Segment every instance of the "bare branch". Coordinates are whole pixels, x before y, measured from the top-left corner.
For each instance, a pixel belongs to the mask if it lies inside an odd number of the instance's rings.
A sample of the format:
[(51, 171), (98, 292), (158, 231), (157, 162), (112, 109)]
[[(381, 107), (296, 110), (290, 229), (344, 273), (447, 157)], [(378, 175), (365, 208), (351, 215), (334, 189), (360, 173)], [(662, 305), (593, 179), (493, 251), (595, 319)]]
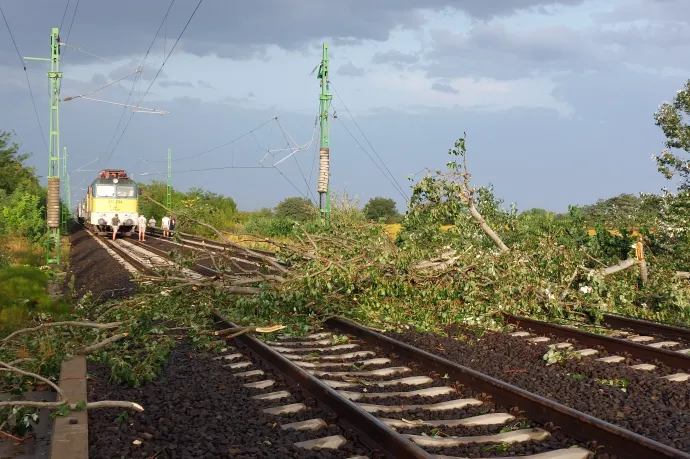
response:
[(100, 342), (83, 348), (75, 353), (77, 355), (87, 355), (110, 345), (127, 337), (129, 333), (120, 333), (112, 336)]
[[(144, 408), (140, 405), (136, 403), (127, 401), (97, 401), (97, 402), (88, 402), (83, 409), (87, 410), (91, 409), (108, 408), (123, 408), (132, 409), (138, 412), (144, 411)], [(60, 408), (65, 402), (47, 402), (33, 401), (17, 400), (15, 401), (10, 401), (0, 402), (0, 408), (6, 407), (17, 406), (43, 408)], [(78, 403), (70, 403), (66, 406), (72, 411), (81, 411), (78, 407)]]
[(638, 264), (638, 260), (634, 259), (627, 259), (615, 265), (604, 268), (598, 271), (604, 276), (611, 275), (629, 268)]
[(104, 324), (92, 322), (64, 321), (62, 321), (64, 322), (54, 322), (41, 324), (35, 327), (22, 329), (15, 331), (2, 340), (2, 344), (4, 344), (14, 337), (20, 334), (36, 331), (46, 328), (59, 326), (80, 327), (96, 328), (102, 330), (116, 328), (122, 325), (124, 322), (114, 322)]
[(0, 371), (5, 371), (14, 373), (34, 378), (52, 387), (58, 394), (60, 399), (64, 399), (64, 393), (56, 384), (40, 375), (23, 370), (0, 361)]

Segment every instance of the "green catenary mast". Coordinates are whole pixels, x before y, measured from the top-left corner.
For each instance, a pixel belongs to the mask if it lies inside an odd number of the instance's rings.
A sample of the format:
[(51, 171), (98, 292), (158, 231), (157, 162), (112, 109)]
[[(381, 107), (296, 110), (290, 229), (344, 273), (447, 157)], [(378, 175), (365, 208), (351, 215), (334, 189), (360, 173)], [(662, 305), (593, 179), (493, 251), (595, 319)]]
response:
[(50, 131), (48, 181), (47, 206), (47, 220), (48, 234), (46, 260), (47, 264), (60, 264), (60, 227), (61, 219), (60, 196), (60, 158), (59, 103), (60, 81), (63, 75), (60, 71), (60, 42), (58, 28), (53, 28), (51, 34), (51, 58), (36, 58), (28, 57), (24, 59), (31, 60), (50, 61), (51, 69), (48, 73), (48, 77), (51, 83), (50, 92)]
[(320, 144), (318, 185), (319, 199), (319, 205), (323, 223), (327, 226), (330, 219), (330, 203), (329, 180), (330, 176), (329, 145), (330, 134), (329, 121), (330, 102), (333, 96), (329, 92), (328, 45), (324, 43), (323, 48), (322, 60), (318, 72), (317, 77), (320, 81), (321, 90), (320, 99)]
[(69, 212), (69, 178), (67, 170), (67, 151), (66, 147), (63, 147), (62, 172), (61, 179), (65, 185), (63, 193), (63, 199), (61, 209), (62, 227), (62, 231), (66, 233), (67, 229), (67, 223)]

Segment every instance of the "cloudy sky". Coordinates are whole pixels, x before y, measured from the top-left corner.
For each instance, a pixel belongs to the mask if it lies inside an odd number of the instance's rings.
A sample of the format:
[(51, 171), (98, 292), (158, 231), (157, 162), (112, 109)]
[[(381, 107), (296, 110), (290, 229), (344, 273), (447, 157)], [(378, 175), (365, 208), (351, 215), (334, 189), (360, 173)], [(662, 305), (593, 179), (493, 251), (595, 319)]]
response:
[[(201, 187), (233, 197), (244, 210), (273, 206), (285, 196), (315, 196), (319, 83), (312, 71), (321, 59), (321, 43), (329, 43), (331, 84), (334, 90), (331, 136), (332, 187), (358, 197), (362, 203), (375, 195), (396, 198), (401, 211), (410, 192), (408, 176), (445, 166), (448, 148), (466, 131), (471, 173), (477, 185), (494, 184), (498, 196), (525, 209), (537, 207), (563, 212), (569, 204), (584, 204), (625, 192), (656, 192), (666, 184), (649, 158), (661, 150), (663, 138), (652, 117), (659, 104), (671, 98), (690, 76), (690, 1), (682, 0), (343, 0), (336, 2), (306, 0), (202, 1), (178, 43), (174, 45), (198, 4), (198, 0), (167, 0), (103, 2), (71, 0), (0, 0), (1, 6), (21, 56), (48, 57), (51, 27), (61, 27), (63, 81), (60, 98), (84, 95), (137, 71), (143, 70), (86, 97), (170, 112), (164, 115), (136, 112), (122, 106), (78, 98), (60, 104), (61, 145), (68, 149), (74, 199), (83, 196), (82, 188), (101, 168), (125, 168), (140, 180), (165, 179), (167, 150), (172, 148), (174, 187)], [(48, 62), (26, 61), (27, 75), (4, 23), (0, 21), (0, 130), (13, 130), (41, 174), (46, 175), (49, 104)], [(29, 76), (38, 118), (26, 83)]]

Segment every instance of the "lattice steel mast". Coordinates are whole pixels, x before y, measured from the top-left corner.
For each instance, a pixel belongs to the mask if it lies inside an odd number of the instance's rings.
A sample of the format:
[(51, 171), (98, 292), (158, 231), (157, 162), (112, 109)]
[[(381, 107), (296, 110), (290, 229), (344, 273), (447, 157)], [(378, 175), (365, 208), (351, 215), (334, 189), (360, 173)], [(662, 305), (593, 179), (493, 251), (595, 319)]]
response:
[(320, 97), (320, 140), (319, 163), (318, 188), (319, 196), (319, 206), (323, 224), (328, 225), (330, 218), (330, 191), (329, 187), (330, 171), (330, 154), (329, 141), (330, 137), (329, 120), (330, 103), (332, 96), (329, 91), (329, 75), (328, 44), (324, 43), (323, 48), (322, 60), (318, 70), (317, 77), (320, 81), (321, 90)]
[(62, 76), (60, 69), (60, 41), (58, 28), (52, 28), (51, 37), (51, 58), (40, 58), (24, 57), (29, 60), (51, 61), (51, 69), (47, 74), (51, 83), (50, 92), (50, 119), (49, 164), (47, 178), (48, 182), (47, 205), (47, 218), (48, 236), (46, 244), (46, 263), (51, 264), (60, 264), (60, 236), (61, 214), (60, 191), (60, 140), (59, 107), (60, 80)]

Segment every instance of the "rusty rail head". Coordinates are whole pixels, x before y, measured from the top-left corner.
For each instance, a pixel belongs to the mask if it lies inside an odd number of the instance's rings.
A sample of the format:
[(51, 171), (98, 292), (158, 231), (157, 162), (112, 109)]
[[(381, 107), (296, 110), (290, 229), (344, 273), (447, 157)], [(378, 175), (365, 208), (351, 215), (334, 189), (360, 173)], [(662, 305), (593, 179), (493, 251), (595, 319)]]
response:
[(433, 371), (444, 374), (468, 387), (491, 395), (493, 400), (505, 406), (517, 406), (528, 418), (541, 423), (551, 422), (560, 426), (565, 434), (584, 442), (594, 441), (606, 447), (601, 451), (628, 459), (670, 458), (677, 459), (690, 459), (690, 455), (681, 451), (621, 428), (568, 407), (453, 362), (383, 335), (347, 319), (337, 317), (326, 319), (326, 325), (354, 335), (373, 345), (385, 348), (418, 363), (428, 371)]
[(503, 314), (505, 321), (525, 329), (531, 329), (541, 334), (550, 334), (558, 337), (575, 339), (582, 344), (590, 346), (600, 346), (612, 353), (627, 353), (637, 359), (662, 362), (670, 367), (688, 370), (690, 366), (690, 356), (660, 348), (655, 348), (642, 344), (621, 339), (604, 336), (563, 326), (507, 314)]
[(630, 329), (638, 333), (643, 333), (658, 334), (670, 339), (677, 339), (690, 342), (690, 329), (682, 327), (665, 324), (657, 323), (645, 320), (610, 314), (604, 314), (603, 325), (618, 329)]
[[(431, 459), (432, 456), (408, 439), (399, 434), (369, 413), (358, 407), (355, 403), (344, 397), (335, 390), (322, 382), (256, 338), (245, 334), (235, 338), (302, 389), (308, 393), (324, 406), (338, 416), (338, 421), (347, 428), (357, 433), (358, 440), (368, 447), (381, 453), (387, 458), (396, 459)], [(218, 311), (212, 310), (213, 317), (226, 329), (238, 326), (225, 318)]]

